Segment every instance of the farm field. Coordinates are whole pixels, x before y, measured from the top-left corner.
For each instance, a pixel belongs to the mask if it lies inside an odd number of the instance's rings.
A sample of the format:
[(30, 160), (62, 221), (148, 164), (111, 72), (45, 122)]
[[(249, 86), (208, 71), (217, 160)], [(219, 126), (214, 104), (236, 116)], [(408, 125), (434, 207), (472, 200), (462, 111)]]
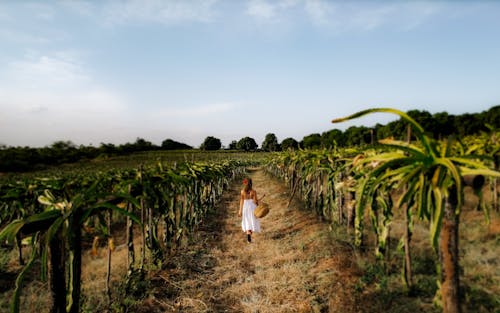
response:
[[(413, 251), (415, 287), (411, 295), (404, 292), (401, 277), (403, 253), (395, 247), (404, 231), (401, 214), (396, 212), (390, 236), (389, 249), (392, 255), (385, 268), (376, 262), (373, 252), (376, 246), (374, 237), (369, 231), (363, 251), (353, 245), (354, 230), (338, 223), (322, 221), (299, 195), (287, 206), (293, 191), (289, 186), (266, 171), (264, 166), (255, 167), (257, 157), (263, 165), (262, 154), (249, 154), (250, 164), (227, 185), (214, 207), (190, 235), (181, 238), (177, 245), (157, 263), (147, 262), (145, 277), (126, 288), (127, 266), (127, 239), (124, 235), (125, 219), (116, 218), (112, 230), (115, 249), (111, 254), (111, 271), (109, 279), (111, 304), (106, 296), (107, 264), (108, 254), (106, 244), (101, 244), (95, 253), (92, 249), (92, 236), (84, 236), (82, 259), (82, 312), (114, 311), (155, 312), (433, 312), (441, 312), (433, 304), (436, 288), (436, 257), (428, 243), (428, 225), (424, 222), (415, 222), (413, 234)], [(498, 288), (500, 280), (498, 260), (500, 228), (498, 212), (490, 212), (490, 223), (486, 224), (483, 212), (477, 210), (478, 198), (467, 189), (460, 231), (460, 253), (462, 272), (463, 301), (465, 312), (497, 312), (499, 307)], [(255, 235), (253, 244), (247, 244), (241, 231), (237, 215), (238, 195), (243, 174), (253, 178), (258, 195), (266, 194), (266, 202), (271, 206), (271, 213), (262, 220), (263, 232)], [(34, 266), (22, 292), (21, 301), (21, 312), (48, 312), (51, 304), (47, 283), (39, 280), (40, 267)], [(0, 277), (2, 284), (0, 308), (7, 313), (16, 277), (21, 269), (15, 249), (3, 251)], [(134, 227), (135, 255), (141, 255), (140, 228)], [(29, 254), (30, 248), (25, 247), (25, 259)], [(485, 189), (484, 198), (491, 197)]]
[(136, 168), (141, 165), (146, 166), (154, 165), (159, 163), (168, 164), (201, 161), (212, 162), (224, 160), (242, 160), (259, 162), (269, 154), (265, 152), (254, 153), (233, 151), (214, 151), (210, 152), (198, 150), (175, 150), (173, 151), (154, 151), (136, 152), (129, 155), (117, 156), (103, 156), (88, 160), (84, 160), (74, 163), (63, 164), (59, 166), (52, 166), (47, 169), (29, 172), (11, 173), (0, 173), (0, 181), (14, 180), (23, 178), (42, 177), (55, 177), (65, 175), (71, 175), (81, 173), (93, 173), (107, 170)]
[(181, 0), (31, 1), (0, 1), (0, 313), (129, 313), (133, 312), (218, 313), (500, 313), (500, 45), (500, 1), (463, 1), (223, 0)]

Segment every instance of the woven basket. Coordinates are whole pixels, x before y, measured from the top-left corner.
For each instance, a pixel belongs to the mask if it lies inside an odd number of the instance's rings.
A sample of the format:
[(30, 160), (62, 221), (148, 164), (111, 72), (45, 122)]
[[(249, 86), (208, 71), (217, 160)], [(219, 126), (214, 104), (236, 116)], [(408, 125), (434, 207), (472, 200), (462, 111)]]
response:
[(269, 212), (269, 205), (266, 203), (260, 203), (259, 206), (256, 207), (254, 211), (254, 216), (258, 218), (262, 218), (266, 216)]

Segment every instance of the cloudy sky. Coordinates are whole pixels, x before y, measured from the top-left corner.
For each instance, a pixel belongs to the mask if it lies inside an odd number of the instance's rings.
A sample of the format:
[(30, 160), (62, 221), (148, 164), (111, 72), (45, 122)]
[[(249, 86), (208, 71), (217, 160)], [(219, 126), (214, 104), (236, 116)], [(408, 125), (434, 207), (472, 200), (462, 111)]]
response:
[[(159, 145), (166, 137), (198, 147), (206, 136), (216, 136), (225, 145), (246, 136), (253, 137), (260, 145), (266, 133), (275, 133), (279, 140), (290, 137), (300, 140), (306, 135), (335, 128), (344, 129), (352, 124), (330, 124), (331, 119), (371, 107), (391, 107), (403, 110), (416, 109), (455, 114), (484, 111), (500, 102), (500, 1), (346, 1), (306, 0), (208, 0), (40, 1), (0, 0), (0, 143), (12, 146), (46, 146), (57, 140), (70, 140), (77, 144), (126, 143), (140, 137)], [(355, 121), (367, 126), (392, 120), (392, 116), (375, 115)]]

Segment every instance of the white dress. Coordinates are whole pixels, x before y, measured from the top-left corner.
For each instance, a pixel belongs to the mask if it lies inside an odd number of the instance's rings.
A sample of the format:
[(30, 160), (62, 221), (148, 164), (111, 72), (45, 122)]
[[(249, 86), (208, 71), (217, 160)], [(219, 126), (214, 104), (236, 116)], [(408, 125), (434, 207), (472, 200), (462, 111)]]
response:
[(254, 232), (260, 232), (260, 223), (258, 219), (254, 216), (254, 211), (256, 207), (256, 205), (253, 199), (244, 199), (243, 207), (242, 212), (242, 230), (245, 232), (249, 230), (251, 230)]

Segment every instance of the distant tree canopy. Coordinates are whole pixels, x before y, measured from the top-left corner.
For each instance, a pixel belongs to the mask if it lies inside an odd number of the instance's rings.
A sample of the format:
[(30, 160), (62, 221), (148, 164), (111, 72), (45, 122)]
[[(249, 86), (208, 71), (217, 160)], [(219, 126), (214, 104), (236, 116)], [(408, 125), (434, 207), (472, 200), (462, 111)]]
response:
[(237, 148), (240, 150), (249, 151), (254, 151), (256, 150), (258, 146), (254, 139), (250, 137), (245, 137), (241, 139), (240, 139), (237, 144)]
[(262, 150), (267, 151), (278, 151), (280, 150), (280, 146), (278, 143), (278, 141), (276, 135), (272, 133), (266, 134), (264, 142), (262, 144)]
[(322, 133), (321, 138), (321, 145), (326, 148), (331, 148), (335, 146), (345, 146), (345, 142), (346, 140), (344, 135), (343, 132), (337, 129), (333, 129), (326, 132)]
[(289, 138), (284, 139), (281, 144), (281, 149), (284, 151), (290, 150), (294, 150), (298, 149), (299, 145), (299, 143), (293, 138), (289, 137)]
[(235, 140), (233, 140), (229, 145), (228, 149), (231, 150), (237, 150), (237, 141)]
[[(84, 159), (92, 159), (99, 156), (122, 155), (126, 155), (134, 152), (160, 150), (169, 150), (169, 141), (165, 140), (161, 146), (157, 146), (142, 138), (137, 138), (134, 143), (126, 143), (121, 145), (117, 145), (110, 143), (101, 143), (99, 147), (87, 146), (78, 146), (70, 141), (57, 141), (50, 145), (42, 148), (20, 147), (8, 147), (4, 145), (0, 146), (0, 172), (19, 172), (43, 169), (49, 166), (54, 166), (66, 163), (72, 163)], [(173, 141), (180, 149), (187, 149), (192, 147)]]
[[(49, 166), (75, 162), (84, 159), (90, 159), (105, 155), (124, 155), (136, 152), (156, 150), (190, 149), (190, 146), (170, 139), (165, 139), (159, 147), (142, 138), (136, 138), (136, 142), (117, 145), (110, 143), (101, 143), (99, 147), (77, 145), (70, 141), (57, 141), (50, 145), (42, 148), (20, 147), (10, 147), (0, 143), (0, 172), (15, 172), (36, 170), (45, 168)], [(436, 139), (445, 138), (451, 134), (455, 134), (460, 137), (477, 134), (481, 132), (490, 132), (487, 125), (491, 126), (496, 129), (500, 129), (500, 104), (480, 113), (468, 113), (456, 116), (443, 112), (432, 114), (426, 111), (412, 110), (406, 112), (418, 122)], [(332, 129), (319, 134), (315, 133), (304, 137), (300, 144), (304, 149), (340, 147), (371, 144), (372, 138), (376, 140), (391, 137), (401, 140), (406, 140), (408, 124), (400, 119), (384, 125), (378, 124), (370, 128), (363, 126), (353, 126), (343, 131), (336, 129)], [(253, 138), (245, 137), (238, 141), (233, 140), (229, 145), (229, 149), (239, 149), (247, 151), (255, 151), (258, 146)], [(206, 150), (218, 150), (222, 147), (220, 139), (210, 136), (205, 139), (200, 148)], [(278, 142), (274, 134), (268, 133), (261, 147), (267, 151), (274, 151)], [(297, 149), (299, 144), (294, 138), (285, 138), (281, 144), (281, 150)]]
[(164, 150), (187, 150), (192, 149), (192, 147), (186, 144), (175, 141), (171, 139), (167, 139), (162, 142), (161, 147)]
[(201, 145), (200, 148), (200, 149), (209, 151), (220, 150), (222, 146), (220, 139), (216, 138), (212, 136), (208, 136)]
[(321, 135), (317, 133), (315, 133), (304, 137), (300, 144), (302, 148), (307, 149), (316, 149), (321, 147)]
[[(445, 138), (454, 133), (459, 137), (477, 134), (481, 132), (489, 132), (486, 125), (490, 125), (498, 129), (500, 126), (500, 104), (480, 113), (472, 114), (468, 113), (460, 115), (452, 115), (445, 112), (440, 112), (433, 114), (426, 111), (412, 110), (405, 112), (423, 126), (422, 127), (428, 131), (430, 136), (436, 139)], [(321, 134), (321, 146), (326, 148), (334, 146), (345, 147), (355, 145), (365, 145), (371, 143), (372, 133), (375, 141), (376, 140), (392, 137), (399, 140), (406, 140), (408, 124), (401, 119), (390, 122), (385, 125), (377, 124), (371, 128), (363, 126), (351, 126), (343, 132), (337, 129), (332, 129)], [(309, 137), (314, 135), (304, 136), (304, 140)]]

